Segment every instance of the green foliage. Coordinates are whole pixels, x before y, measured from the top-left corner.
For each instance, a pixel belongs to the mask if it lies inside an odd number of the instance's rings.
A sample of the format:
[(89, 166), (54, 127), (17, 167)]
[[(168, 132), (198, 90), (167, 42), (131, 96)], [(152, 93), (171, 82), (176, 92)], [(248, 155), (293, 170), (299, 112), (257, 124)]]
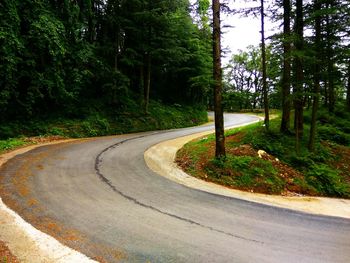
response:
[[(0, 4), (0, 105), (2, 112), (0, 116), (1, 127), (3, 123), (25, 120), (29, 118), (37, 119), (64, 118), (80, 118), (87, 116), (97, 108), (100, 112), (102, 107), (107, 107), (121, 116), (124, 110), (129, 107), (130, 101), (138, 105), (145, 75), (140, 74), (141, 70), (146, 68), (145, 56), (151, 56), (151, 98), (171, 104), (176, 103), (192, 105), (205, 103), (210, 84), (211, 52), (209, 35), (204, 33), (193, 23), (189, 13), (189, 1), (155, 1), (143, 0), (117, 1), (113, 0), (103, 1), (97, 4), (92, 1), (19, 1), (3, 0)], [(100, 134), (94, 128), (100, 126), (89, 120), (83, 125), (88, 134)], [(167, 126), (158, 123), (159, 128)], [(58, 129), (51, 133), (61, 133)]]
[(324, 195), (343, 197), (350, 197), (350, 185), (345, 182), (343, 177), (339, 176), (339, 173), (335, 170), (324, 164), (312, 164), (309, 170), (306, 174), (306, 178), (309, 184), (318, 190), (318, 192)]
[(159, 103), (151, 101), (149, 115), (145, 115), (141, 113), (142, 111), (140, 105), (132, 103), (122, 111), (118, 110), (113, 113), (113, 109), (97, 110), (90, 109), (83, 114), (83, 118), (73, 118), (75, 119), (63, 118), (33, 119), (29, 121), (13, 122), (0, 126), (0, 138), (5, 139), (21, 135), (26, 136), (36, 136), (57, 135), (67, 137), (85, 137), (109, 135), (124, 133), (163, 129), (170, 129), (198, 125), (207, 121), (207, 114), (202, 106), (193, 107), (177, 105), (169, 106), (165, 106)]
[[(270, 132), (268, 131), (259, 123), (240, 128), (227, 131), (225, 135), (228, 136), (236, 135), (238, 140), (229, 141), (226, 145), (227, 149), (233, 148), (248, 144), (252, 146), (257, 150), (263, 150), (277, 158), (282, 162), (291, 166), (305, 176), (293, 178), (293, 185), (298, 187), (301, 193), (317, 194), (323, 196), (329, 196), (350, 198), (350, 185), (343, 170), (337, 168), (334, 163), (339, 162), (339, 156), (334, 153), (328, 142), (327, 144), (319, 140), (324, 138), (328, 141), (334, 141), (333, 135), (339, 136), (339, 129), (336, 134), (335, 129), (330, 123), (341, 122), (345, 120), (339, 117), (333, 116), (331, 121), (326, 125), (320, 126), (321, 132), (316, 143), (314, 152), (309, 152), (307, 148), (307, 135), (302, 139), (300, 154), (296, 154), (295, 147), (294, 134), (283, 134), (279, 132), (279, 118), (271, 120)], [(257, 157), (243, 156), (233, 156), (228, 154), (226, 159), (212, 159), (209, 164), (205, 168), (205, 172), (212, 181), (222, 184), (240, 188), (241, 189), (259, 191), (259, 189), (268, 189), (268, 192), (278, 194), (286, 187), (288, 189), (290, 182), (277, 175), (270, 162), (261, 159)], [(200, 140), (194, 141), (186, 145), (184, 149), (190, 158), (191, 162), (189, 162), (192, 167), (197, 167), (200, 156), (208, 152), (208, 145), (215, 141), (215, 137), (211, 135)], [(199, 176), (198, 168), (188, 171), (196, 176)], [(334, 132), (328, 133), (322, 133), (322, 129), (327, 129)], [(306, 126), (305, 134), (308, 134), (308, 126)]]
[[(327, 109), (323, 108), (319, 109), (318, 115), (317, 130), (319, 139), (324, 140), (330, 141), (341, 145), (350, 146), (350, 114), (342, 109), (338, 107), (334, 113), (330, 113)], [(305, 123), (311, 123), (311, 111), (307, 111), (304, 116)]]
[(327, 125), (323, 125), (318, 128), (318, 133), (320, 138), (324, 140), (329, 140), (342, 145), (350, 145), (350, 134), (345, 133), (343, 132), (339, 129), (333, 126)]
[(256, 191), (263, 189), (272, 194), (279, 194), (284, 188), (285, 182), (278, 175), (277, 171), (270, 162), (259, 158), (260, 157), (238, 156), (227, 155), (227, 158), (217, 159), (211, 159), (211, 165), (205, 168), (209, 176), (216, 178), (220, 182), (226, 185), (235, 186), (248, 190), (253, 189)]
[(10, 138), (6, 140), (0, 140), (0, 153), (1, 153), (5, 151), (12, 150), (12, 149), (20, 147), (25, 145), (28, 144), (24, 139), (25, 138)]
[[(263, 107), (263, 103), (261, 94), (262, 92), (262, 64), (261, 51), (260, 47), (249, 46), (246, 51), (240, 51), (236, 54), (234, 54), (225, 69), (224, 82), (224, 88), (223, 99), (224, 109), (228, 111), (238, 111), (242, 109), (254, 109)], [(279, 76), (280, 60), (281, 58), (273, 53), (270, 46), (266, 49), (267, 61), (267, 80), (269, 88), (269, 96), (271, 101), (270, 104), (274, 107), (279, 107), (280, 105), (278, 95), (278, 85), (277, 80)]]

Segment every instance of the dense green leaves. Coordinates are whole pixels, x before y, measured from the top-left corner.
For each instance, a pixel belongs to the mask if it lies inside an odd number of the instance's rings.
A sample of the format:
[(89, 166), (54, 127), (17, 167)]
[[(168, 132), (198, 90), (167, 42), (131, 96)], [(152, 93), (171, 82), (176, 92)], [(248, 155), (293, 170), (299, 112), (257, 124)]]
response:
[(1, 121), (31, 117), (41, 117), (54, 114), (81, 117), (87, 106), (96, 107), (107, 106), (117, 110), (127, 107), (129, 100), (140, 102), (143, 98), (143, 89), (147, 86), (151, 98), (173, 103), (203, 103), (208, 87), (211, 63), (210, 52), (210, 41), (193, 22), (189, 13), (189, 2), (185, 0), (170, 1), (130, 0), (110, 0), (106, 1), (96, 0), (73, 1), (41, 0), (5, 0), (0, 2), (0, 93)]

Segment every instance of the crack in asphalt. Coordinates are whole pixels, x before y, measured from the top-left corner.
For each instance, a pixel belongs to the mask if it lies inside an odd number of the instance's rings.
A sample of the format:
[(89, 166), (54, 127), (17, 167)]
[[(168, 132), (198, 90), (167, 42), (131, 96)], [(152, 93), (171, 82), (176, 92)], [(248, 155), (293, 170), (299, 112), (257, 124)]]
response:
[(123, 140), (108, 147), (104, 149), (99, 153), (95, 159), (95, 164), (94, 166), (96, 173), (102, 182), (109, 186), (114, 192), (120, 195), (126, 199), (142, 207), (149, 209), (167, 216), (198, 226), (219, 233), (232, 237), (243, 240), (257, 243), (264, 244), (264, 242), (252, 239), (247, 238), (234, 234), (225, 231), (209, 226), (199, 223), (193, 220), (176, 215), (162, 210), (151, 205), (146, 204), (139, 201), (135, 198), (128, 195), (124, 193), (115, 186), (112, 183), (106, 176), (102, 174), (100, 168), (103, 158), (103, 154), (110, 150), (115, 148), (127, 142), (138, 139), (153, 135), (158, 133), (153, 133), (151, 134), (143, 135)]

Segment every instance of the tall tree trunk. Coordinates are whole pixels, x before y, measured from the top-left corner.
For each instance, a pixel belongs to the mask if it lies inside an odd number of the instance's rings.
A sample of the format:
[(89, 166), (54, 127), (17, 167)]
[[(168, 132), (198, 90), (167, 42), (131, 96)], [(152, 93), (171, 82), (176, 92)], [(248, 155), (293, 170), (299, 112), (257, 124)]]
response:
[(329, 106), (329, 84), (327, 79), (326, 78), (324, 85), (324, 106), (327, 107)]
[(303, 0), (296, 0), (296, 16), (295, 31), (296, 35), (295, 46), (297, 52), (294, 63), (295, 69), (295, 84), (294, 91), (295, 93), (294, 98), (295, 116), (295, 120), (296, 146), (296, 151), (299, 155), (300, 151), (300, 142), (303, 135), (303, 60), (302, 56), (303, 44)]
[(265, 119), (264, 121), (266, 130), (269, 130), (269, 108), (268, 93), (267, 80), (266, 57), (265, 36), (265, 32), (264, 17), (265, 19), (264, 10), (264, 0), (261, 0), (261, 9), (260, 7), (261, 15), (261, 42), (262, 62), (262, 67), (263, 83), (263, 87), (264, 105)]
[(314, 59), (315, 63), (314, 68), (314, 84), (313, 95), (312, 114), (310, 132), (308, 147), (310, 151), (314, 151), (315, 139), (316, 135), (316, 131), (317, 113), (319, 105), (320, 85), (320, 63), (319, 59), (321, 55), (320, 49), (321, 41), (321, 15), (320, 17), (321, 4), (320, 0), (314, 0), (314, 11), (316, 15), (315, 20), (315, 43), (316, 55)]
[(284, 32), (283, 47), (283, 67), (282, 90), (282, 119), (281, 124), (280, 131), (284, 133), (289, 131), (290, 127), (290, 117), (291, 103), (290, 98), (291, 76), (291, 31), (290, 27), (291, 5), (290, 0), (284, 0), (283, 3), (284, 13), (283, 18), (284, 22), (283, 27)]
[[(328, 13), (326, 16), (326, 38), (327, 44), (326, 42), (327, 62), (327, 72), (328, 92), (328, 106), (329, 112), (333, 112), (334, 111), (335, 103), (334, 72), (333, 54), (331, 24), (330, 20), (330, 16)], [(332, 3), (329, 3), (329, 1), (327, 1), (327, 10), (328, 10), (333, 7)]]
[(144, 63), (141, 63), (139, 70), (139, 93), (141, 105), (145, 106), (144, 105), (144, 90), (145, 92), (144, 85)]
[(88, 23), (88, 41), (91, 43), (93, 43), (95, 39), (95, 34), (94, 17), (94, 0), (89, 0), (87, 1)]
[(119, 49), (120, 44), (119, 35), (119, 31), (120, 29), (118, 25), (117, 30), (115, 43), (115, 47), (114, 62), (114, 67), (115, 71), (118, 71), (118, 65)]
[(347, 85), (347, 96), (346, 100), (347, 110), (350, 111), (350, 60), (349, 58), (348, 65), (348, 77), (347, 75), (348, 79), (346, 80), (348, 80)]
[[(150, 24), (148, 24), (147, 29), (147, 42), (148, 46), (147, 50), (144, 55), (144, 67), (145, 71), (144, 76), (144, 113), (148, 115), (149, 99), (150, 95), (151, 75), (151, 61), (152, 39), (152, 28)], [(147, 4), (148, 12), (151, 12), (153, 6), (152, 5), (153, 1), (148, 1), (148, 6)]]
[(149, 100), (150, 91), (151, 75), (151, 56), (148, 51), (145, 55), (144, 61), (145, 65), (144, 70), (145, 68), (144, 79), (144, 85), (143, 83), (144, 89), (144, 110), (145, 114), (148, 114)]
[(214, 89), (214, 101), (215, 123), (216, 146), (215, 157), (217, 158), (226, 157), (225, 147), (224, 124), (223, 116), (222, 97), (222, 80), (221, 57), (221, 38), (220, 15), (220, 0), (212, 0), (213, 22), (213, 67)]

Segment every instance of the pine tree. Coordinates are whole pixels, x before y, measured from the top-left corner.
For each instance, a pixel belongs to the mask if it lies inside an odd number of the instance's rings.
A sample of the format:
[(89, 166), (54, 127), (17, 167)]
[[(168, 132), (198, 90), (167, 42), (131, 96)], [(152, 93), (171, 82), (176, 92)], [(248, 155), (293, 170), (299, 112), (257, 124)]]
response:
[(320, 85), (320, 63), (321, 63), (319, 59), (321, 55), (321, 50), (320, 52), (321, 44), (321, 4), (320, 0), (314, 0), (314, 4), (315, 28), (315, 40), (314, 47), (315, 45), (314, 70), (313, 75), (314, 82), (313, 95), (312, 116), (311, 123), (309, 140), (308, 147), (310, 151), (313, 151), (314, 149), (316, 133), (316, 129), (317, 113), (319, 105)]
[(222, 97), (222, 80), (221, 57), (221, 38), (220, 15), (220, 0), (212, 0), (213, 22), (213, 67), (214, 89), (214, 100), (215, 122), (216, 148), (215, 155), (216, 158), (221, 158), (226, 156), (225, 147), (224, 124), (223, 116)]
[(291, 33), (290, 25), (291, 15), (291, 5), (290, 0), (283, 0), (283, 11), (284, 9), (283, 18), (283, 65), (282, 88), (282, 117), (281, 124), (280, 128), (281, 132), (288, 132), (290, 127), (290, 118), (291, 100), (290, 96), (291, 80)]
[(303, 54), (304, 46), (303, 31), (304, 27), (303, 18), (303, 0), (296, 0), (296, 11), (295, 34), (295, 49), (294, 67), (295, 75), (294, 94), (294, 98), (295, 118), (294, 125), (296, 136), (296, 152), (300, 154), (300, 147), (301, 139), (303, 135), (303, 92), (304, 81), (303, 68)]
[(264, 16), (265, 18), (264, 9), (264, 0), (261, 0), (261, 8), (260, 6), (261, 14), (261, 46), (262, 64), (263, 92), (264, 102), (264, 106), (265, 118), (264, 123), (267, 131), (268, 129), (269, 131), (269, 108), (268, 93), (267, 80), (266, 57), (265, 36), (265, 27)]

